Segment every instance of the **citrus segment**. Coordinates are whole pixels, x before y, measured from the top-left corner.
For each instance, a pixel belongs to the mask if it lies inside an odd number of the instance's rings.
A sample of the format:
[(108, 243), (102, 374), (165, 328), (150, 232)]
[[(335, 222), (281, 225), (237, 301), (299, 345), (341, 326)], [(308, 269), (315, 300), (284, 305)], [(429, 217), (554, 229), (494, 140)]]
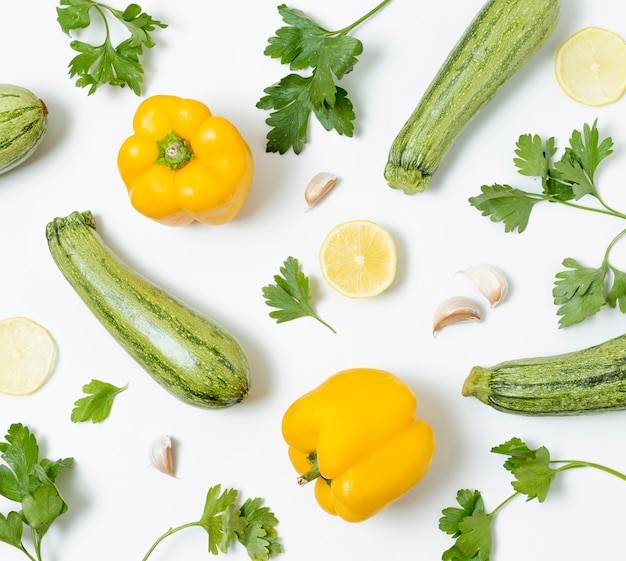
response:
[(605, 29), (594, 27), (588, 27), (580, 30), (568, 38), (558, 49), (555, 62), (555, 71), (558, 84), (567, 95), (576, 101), (591, 106), (606, 105), (619, 99), (626, 88), (626, 42), (618, 35)]
[(324, 279), (333, 289), (346, 296), (354, 298), (368, 298), (380, 294), (389, 287), (395, 278), (397, 257), (394, 240), (388, 231), (376, 223), (366, 220), (353, 220), (338, 225), (328, 233), (321, 246), (319, 256), (321, 269)]
[(21, 317), (14, 317), (0, 321), (0, 393), (12, 395), (24, 395), (32, 393), (41, 387), (51, 372), (55, 351), (55, 345), (48, 331), (40, 325), (29, 319)]

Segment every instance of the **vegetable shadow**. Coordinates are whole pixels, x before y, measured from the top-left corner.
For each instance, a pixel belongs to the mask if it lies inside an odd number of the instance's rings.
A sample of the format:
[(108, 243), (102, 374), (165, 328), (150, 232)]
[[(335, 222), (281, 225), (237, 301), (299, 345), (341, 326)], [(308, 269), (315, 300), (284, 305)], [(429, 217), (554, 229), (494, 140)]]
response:
[[(446, 488), (448, 483), (453, 477), (453, 472), (459, 469), (460, 460), (458, 454), (458, 450), (462, 449), (462, 438), (463, 434), (454, 423), (456, 417), (448, 412), (449, 406), (441, 398), (433, 384), (408, 381), (409, 385), (418, 398), (418, 407), (416, 416), (430, 424), (435, 434), (435, 453), (429, 470), (416, 485), (389, 507), (390, 511), (394, 516), (411, 517), (433, 517), (432, 523), (436, 528), (441, 512), (432, 513), (432, 504), (439, 501), (441, 496), (441, 490)], [(410, 376), (406, 376), (402, 379), (410, 380)], [(455, 499), (452, 495), (450, 502)]]

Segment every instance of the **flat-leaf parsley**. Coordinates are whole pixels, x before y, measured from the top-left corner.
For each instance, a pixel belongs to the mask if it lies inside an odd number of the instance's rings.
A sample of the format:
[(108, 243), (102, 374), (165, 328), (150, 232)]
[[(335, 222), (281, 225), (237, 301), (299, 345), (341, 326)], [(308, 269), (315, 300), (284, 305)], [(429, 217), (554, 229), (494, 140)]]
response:
[[(73, 30), (88, 28), (91, 24), (91, 15), (92, 11), (100, 16), (104, 24), (105, 36), (103, 43), (99, 45), (93, 45), (74, 39), (70, 44), (71, 48), (79, 54), (72, 59), (69, 65), (69, 77), (79, 76), (76, 86), (89, 88), (88, 95), (92, 94), (103, 84), (122, 87), (127, 85), (136, 95), (140, 95), (140, 85), (143, 80), (144, 70), (139, 60), (144, 48), (152, 48), (155, 44), (150, 34), (157, 27), (164, 28), (168, 26), (143, 12), (139, 5), (133, 3), (128, 5), (123, 12), (106, 4), (90, 0), (60, 0), (61, 8), (57, 7), (57, 20), (63, 31), (69, 36)], [(109, 15), (125, 27), (130, 36), (115, 47), (111, 41)]]
[(101, 422), (107, 418), (111, 411), (113, 403), (118, 394), (126, 390), (128, 386), (118, 387), (109, 383), (94, 379), (89, 383), (84, 385), (82, 389), (86, 396), (78, 399), (74, 403), (74, 407), (71, 413), (71, 420), (74, 422), (85, 422), (91, 420), (93, 424)]
[(541, 503), (545, 501), (553, 481), (558, 474), (567, 470), (587, 467), (602, 471), (626, 481), (626, 475), (603, 465), (590, 462), (574, 460), (552, 460), (548, 449), (544, 446), (531, 450), (524, 441), (516, 437), (500, 445), (492, 448), (492, 452), (508, 456), (503, 466), (514, 475), (512, 485), (515, 491), (490, 512), (486, 511), (481, 491), (465, 489), (459, 490), (456, 497), (457, 506), (445, 508), (439, 521), (440, 530), (455, 539), (454, 545), (443, 553), (442, 561), (490, 561), (492, 550), (492, 535), (494, 527), (493, 521), (496, 514), (506, 505), (517, 496), (525, 496), (527, 501), (535, 499)]
[(337, 31), (331, 31), (322, 27), (302, 11), (281, 4), (278, 11), (286, 25), (280, 28), (269, 39), (264, 54), (277, 59), (294, 71), (311, 71), (306, 75), (291, 73), (263, 91), (266, 95), (257, 102), (257, 108), (272, 111), (266, 122), (271, 128), (267, 135), (267, 151), (283, 154), (292, 149), (297, 155), (302, 151), (307, 141), (307, 133), (310, 117), (312, 113), (327, 131), (336, 130), (340, 135), (353, 136), (355, 114), (346, 90), (335, 83), (353, 69), (363, 49), (361, 41), (349, 35), (352, 30), (376, 13), (391, 0), (385, 0), (352, 24)]
[(311, 294), (308, 277), (301, 271), (299, 263), (296, 258), (288, 256), (280, 270), (281, 275), (274, 275), (275, 284), (271, 284), (262, 288), (262, 292), (268, 306), (278, 309), (268, 315), (280, 323), (307, 316), (312, 317), (327, 327), (335, 334), (335, 330), (318, 316), (310, 304)]
[[(20, 505), (21, 509), (11, 511), (6, 514), (0, 513), (0, 541), (21, 550), (30, 561), (42, 561), (42, 539), (58, 517), (67, 511), (67, 507), (56, 485), (55, 481), (62, 468), (73, 467), (73, 458), (65, 458), (54, 461), (39, 458), (40, 450), (36, 438), (29, 428), (19, 423), (15, 423), (10, 426), (6, 435), (6, 441), (0, 442), (0, 456), (5, 463), (0, 465), (0, 496)], [(31, 554), (22, 540), (24, 528), (29, 528), (31, 541), (35, 551)]]
[[(556, 152), (554, 137), (544, 140), (539, 136), (526, 134), (519, 137), (516, 147), (514, 162), (519, 174), (540, 178), (542, 187), (542, 192), (528, 192), (503, 184), (483, 185), (481, 194), (469, 199), (470, 204), (494, 221), (504, 223), (505, 231), (522, 233), (526, 228), (534, 205), (543, 202), (551, 202), (624, 219), (626, 215), (610, 207), (599, 194), (595, 180), (595, 173), (600, 163), (614, 151), (611, 137), (600, 140), (596, 122), (591, 125), (585, 124), (582, 131), (577, 130), (573, 132), (561, 158), (553, 162), (552, 158)], [(580, 322), (596, 313), (606, 304), (626, 314), (626, 274), (612, 265), (608, 258), (614, 246), (626, 233), (625, 228), (615, 236), (608, 246), (599, 267), (586, 267), (573, 258), (566, 258), (562, 263), (566, 270), (557, 273), (553, 293), (554, 303), (558, 306), (559, 326), (564, 327)], [(579, 205), (578, 200), (589, 196), (595, 198), (599, 205), (591, 206)]]
[(169, 529), (156, 540), (142, 560), (146, 561), (161, 541), (175, 533), (193, 526), (204, 528), (208, 535), (208, 551), (213, 554), (227, 553), (231, 542), (236, 540), (245, 547), (249, 557), (253, 561), (266, 561), (279, 554), (282, 550), (275, 527), (278, 523), (277, 517), (267, 508), (261, 506), (261, 498), (247, 499), (240, 508), (237, 504), (238, 491), (233, 489), (226, 489), (222, 492), (221, 485), (215, 485), (208, 490), (202, 516), (198, 521), (188, 523)]

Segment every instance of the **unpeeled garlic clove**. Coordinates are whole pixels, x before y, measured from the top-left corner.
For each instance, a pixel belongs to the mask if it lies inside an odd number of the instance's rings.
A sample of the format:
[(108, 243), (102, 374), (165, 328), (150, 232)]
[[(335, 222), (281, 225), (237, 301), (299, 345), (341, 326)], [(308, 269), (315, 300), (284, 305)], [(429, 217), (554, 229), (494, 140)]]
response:
[(433, 324), (433, 336), (439, 331), (445, 327), (456, 323), (468, 321), (480, 321), (482, 317), (480, 306), (473, 300), (465, 297), (455, 296), (444, 300), (436, 309), (434, 313)]
[(174, 477), (174, 467), (172, 449), (172, 439), (168, 436), (163, 436), (156, 439), (152, 444), (150, 450), (150, 461), (153, 466), (161, 472)]
[(498, 269), (490, 265), (484, 264), (464, 268), (458, 272), (468, 277), (475, 285), (482, 294), (487, 298), (490, 303), (490, 307), (492, 308), (499, 304), (505, 297), (508, 291), (508, 282), (506, 276)]
[(335, 185), (337, 181), (337, 176), (328, 172), (320, 172), (313, 177), (308, 184), (305, 190), (305, 199), (309, 209), (312, 207), (330, 191)]

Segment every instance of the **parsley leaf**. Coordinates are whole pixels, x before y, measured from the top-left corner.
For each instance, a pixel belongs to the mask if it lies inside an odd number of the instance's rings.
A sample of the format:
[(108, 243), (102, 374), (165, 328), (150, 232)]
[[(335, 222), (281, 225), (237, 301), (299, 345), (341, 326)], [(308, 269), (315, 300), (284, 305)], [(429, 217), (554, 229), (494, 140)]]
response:
[(486, 514), (483, 500), (480, 492), (465, 489), (458, 491), (456, 499), (461, 508), (451, 507), (447, 508), (442, 511), (443, 516), (439, 519), (439, 528), (444, 532), (456, 538), (454, 545), (442, 555), (443, 561), (469, 561), (479, 559), (483, 561), (488, 561), (491, 548), (491, 515)]
[[(100, 16), (104, 22), (105, 38), (101, 45), (93, 45), (74, 39), (69, 46), (79, 54), (70, 61), (69, 68), (70, 77), (78, 76), (76, 86), (89, 88), (88, 95), (92, 95), (103, 84), (122, 87), (127, 85), (136, 95), (140, 95), (140, 85), (143, 80), (144, 71), (140, 61), (144, 48), (152, 48), (155, 44), (150, 34), (157, 27), (164, 28), (168, 26), (144, 13), (139, 5), (131, 3), (122, 11), (93, 0), (60, 0), (61, 7), (57, 7), (57, 20), (63, 32), (69, 35), (75, 30), (85, 29), (91, 25), (91, 16), (92, 10)], [(115, 46), (111, 42), (109, 23), (110, 15), (125, 27), (130, 36)]]
[(268, 315), (280, 323), (293, 320), (302, 317), (313, 317), (336, 334), (334, 329), (317, 315), (309, 303), (311, 298), (311, 294), (308, 277), (299, 269), (299, 263), (296, 258), (289, 256), (280, 269), (280, 275), (274, 275), (275, 284), (271, 284), (262, 288), (262, 293), (268, 306), (278, 308)]
[[(506, 232), (523, 232), (527, 227), (533, 207), (540, 202), (558, 203), (574, 208), (626, 219), (626, 214), (617, 211), (605, 203), (598, 191), (595, 181), (595, 174), (600, 163), (613, 152), (613, 143), (611, 138), (600, 139), (596, 121), (592, 125), (584, 124), (581, 130), (574, 130), (560, 159), (552, 162), (556, 149), (554, 138), (550, 137), (544, 142), (539, 135), (521, 134), (516, 145), (514, 163), (520, 174), (541, 179), (542, 192), (529, 192), (506, 185), (482, 185), (480, 195), (469, 198), (469, 203), (494, 222), (502, 222)], [(580, 322), (595, 314), (606, 304), (613, 308), (618, 307), (622, 313), (626, 313), (626, 274), (613, 266), (609, 261), (609, 253), (617, 241), (626, 233), (625, 229), (610, 242), (600, 266), (596, 268), (584, 266), (574, 259), (568, 258), (563, 261), (564, 271), (557, 273), (553, 291), (554, 304), (558, 306), (559, 326), (564, 327)], [(577, 202), (585, 196), (592, 196), (599, 203), (594, 206), (585, 206)]]
[(94, 379), (89, 383), (83, 386), (83, 393), (90, 394), (75, 401), (71, 416), (72, 422), (85, 422), (90, 420), (94, 423), (98, 423), (106, 419), (109, 415), (111, 411), (113, 403), (118, 394), (127, 389), (128, 385), (122, 387), (118, 387), (106, 382)]
[(613, 267), (610, 267), (613, 277), (613, 283), (606, 297), (606, 301), (614, 309), (617, 305), (622, 313), (626, 313), (626, 273), (623, 272)]
[(227, 553), (232, 541), (237, 540), (245, 547), (250, 558), (254, 561), (266, 561), (282, 552), (275, 527), (278, 522), (275, 516), (267, 507), (260, 507), (262, 500), (258, 498), (248, 500), (240, 507), (236, 506), (239, 492), (233, 489), (225, 489), (223, 492), (220, 484), (210, 488), (207, 493), (202, 516), (200, 520), (171, 528), (157, 539), (143, 559), (147, 560), (154, 549), (164, 538), (174, 533), (193, 526), (199, 526), (205, 529), (209, 538), (208, 551), (213, 554)]
[(577, 200), (581, 199), (584, 195), (594, 194), (595, 190), (594, 185), (585, 172), (580, 162), (574, 157), (572, 153), (566, 151), (562, 158), (554, 164), (554, 170), (552, 174), (560, 185), (566, 185), (568, 188), (568, 200), (570, 196)]
[(503, 465), (517, 478), (512, 484), (515, 490), (531, 499), (537, 498), (540, 503), (545, 500), (551, 483), (557, 472), (550, 467), (550, 452), (544, 447), (532, 450), (520, 438), (514, 438), (503, 444), (492, 448), (492, 452), (510, 456)]
[(10, 425), (4, 442), (0, 442), (0, 456), (5, 463), (0, 466), (0, 495), (13, 502), (22, 504), (20, 511), (11, 511), (5, 515), (0, 512), (0, 541), (18, 548), (30, 558), (35, 559), (27, 550), (22, 541), (25, 526), (31, 528), (29, 532), (35, 552), (40, 552), (42, 539), (56, 519), (68, 509), (55, 483), (56, 478), (61, 467), (70, 467), (74, 464), (72, 457), (55, 461), (39, 458), (39, 446), (35, 437), (27, 427), (19, 423)]
[(346, 90), (337, 85), (337, 81), (353, 69), (364, 47), (359, 40), (349, 35), (352, 30), (381, 9), (389, 0), (383, 0), (379, 5), (350, 25), (337, 31), (331, 31), (324, 28), (302, 11), (282, 4), (278, 8), (278, 12), (286, 25), (278, 29), (268, 40), (264, 55), (277, 59), (293, 71), (307, 71), (309, 75), (289, 74), (277, 83), (264, 89), (264, 94), (258, 102), (257, 107), (271, 112), (265, 123), (271, 126), (267, 136), (266, 151), (284, 154), (291, 148), (296, 155), (302, 151), (307, 141), (308, 124), (312, 113), (327, 131), (334, 130), (341, 135), (353, 137), (355, 114)]
[(572, 258), (568, 258), (563, 261), (563, 266), (567, 267), (567, 270), (557, 273), (553, 291), (554, 303), (559, 306), (557, 313), (560, 317), (559, 324), (563, 327), (577, 323), (597, 313), (606, 302), (604, 291), (606, 271), (606, 267), (594, 268), (582, 266), (579, 262)]
[(220, 484), (210, 488), (207, 494), (203, 514), (199, 523), (207, 532), (209, 539), (209, 551), (216, 556), (220, 551), (226, 553), (232, 540), (236, 538), (237, 532), (241, 532), (245, 526), (245, 521), (241, 518), (235, 505), (238, 495), (238, 491), (231, 489), (227, 489), (222, 494)]
[(547, 181), (551, 158), (556, 153), (555, 139), (552, 137), (547, 140), (544, 148), (544, 143), (539, 135), (534, 135), (526, 134), (520, 136), (516, 145), (517, 147), (515, 152), (518, 157), (513, 160), (520, 174), (533, 177), (540, 177), (544, 182)]
[(512, 232), (516, 230), (520, 233), (526, 229), (532, 209), (542, 199), (533, 195), (507, 185), (485, 185), (481, 187), (482, 194), (469, 199), (470, 204), (482, 212), (482, 216), (489, 216), (492, 221), (505, 223), (505, 232)]
[(597, 119), (591, 126), (586, 123), (583, 127), (583, 131), (574, 130), (570, 138), (570, 146), (566, 151), (571, 152), (572, 158), (579, 162), (582, 168), (592, 184), (594, 180), (594, 175), (599, 163), (612, 153), (613, 142), (611, 138), (605, 138), (600, 142), (597, 127)]
[(278, 523), (276, 516), (266, 507), (261, 507), (262, 499), (257, 498), (246, 500), (240, 510), (241, 515), (246, 519), (247, 524), (243, 531), (238, 536), (239, 541), (246, 547), (249, 557), (254, 561), (264, 561), (279, 554), (282, 550), (278, 539), (278, 535), (275, 527)]
[(451, 507), (443, 509), (439, 524), (440, 530), (449, 535), (455, 540), (454, 545), (443, 553), (442, 561), (490, 561), (492, 551), (494, 526), (493, 522), (495, 515), (513, 499), (524, 494), (528, 500), (537, 499), (539, 503), (545, 500), (553, 480), (560, 473), (567, 470), (586, 467), (596, 469), (617, 477), (622, 480), (626, 480), (626, 475), (603, 465), (579, 460), (552, 460), (548, 449), (543, 446), (532, 450), (520, 439), (516, 437), (490, 450), (493, 452), (507, 456), (503, 466), (513, 474), (515, 479), (512, 483), (515, 491), (490, 512), (486, 512), (481, 492), (464, 489), (458, 491), (456, 499), (461, 508)]
[(18, 548), (22, 547), (23, 523), (22, 517), (16, 511), (10, 511), (6, 517), (0, 512), (0, 541)]
[(576, 259), (566, 258), (563, 263), (567, 270), (557, 273), (553, 291), (554, 303), (560, 306), (556, 312), (560, 317), (559, 324), (563, 327), (577, 323), (597, 313), (606, 304), (613, 308), (618, 307), (622, 313), (626, 313), (626, 273), (611, 265), (609, 259), (612, 248), (626, 233), (626, 229), (620, 232), (611, 242), (606, 251), (601, 265), (597, 268), (582, 266)]

